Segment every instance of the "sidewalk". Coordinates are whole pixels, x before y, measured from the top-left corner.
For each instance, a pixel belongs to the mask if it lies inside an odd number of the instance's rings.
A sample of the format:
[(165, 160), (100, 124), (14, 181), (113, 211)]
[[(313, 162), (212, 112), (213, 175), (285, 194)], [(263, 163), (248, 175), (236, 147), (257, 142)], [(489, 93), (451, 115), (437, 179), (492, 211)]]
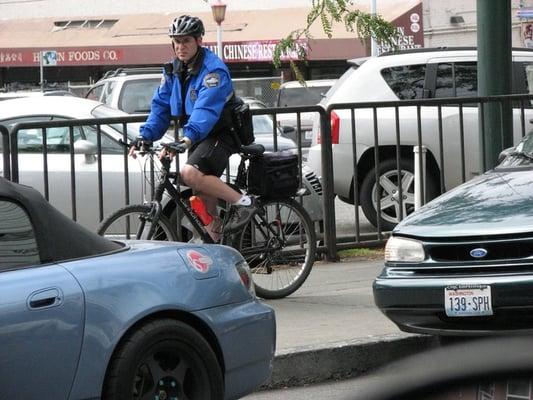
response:
[(300, 289), (286, 299), (264, 301), (275, 309), (277, 324), (277, 344), (272, 379), (264, 388), (302, 385), (342, 377), (356, 376), (376, 368), (393, 360), (425, 349), (436, 345), (436, 341), (433, 337), (403, 333), (381, 313), (374, 303), (372, 293), (372, 282), (382, 269), (383, 263), (382, 259), (370, 260), (358, 259), (335, 263), (317, 262), (308, 279)]

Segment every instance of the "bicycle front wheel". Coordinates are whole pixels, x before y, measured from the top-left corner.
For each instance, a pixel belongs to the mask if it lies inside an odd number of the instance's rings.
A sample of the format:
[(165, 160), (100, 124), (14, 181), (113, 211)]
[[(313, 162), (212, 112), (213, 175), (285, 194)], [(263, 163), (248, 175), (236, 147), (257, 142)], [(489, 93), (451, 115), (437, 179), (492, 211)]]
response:
[[(102, 221), (97, 231), (99, 235), (106, 237), (110, 239), (121, 240), (139, 239), (146, 240), (177, 241), (176, 235), (169, 220), (165, 215), (161, 214), (155, 224), (152, 216), (152, 207), (149, 205), (130, 205), (118, 210)], [(153, 234), (149, 238), (152, 225), (153, 225)]]
[(279, 199), (275, 200), (264, 200), (248, 224), (238, 236), (236, 246), (250, 266), (257, 295), (266, 299), (274, 299), (286, 297), (298, 289), (308, 277), (314, 263), (316, 248), (316, 237), (310, 217), (303, 207), (293, 199)]

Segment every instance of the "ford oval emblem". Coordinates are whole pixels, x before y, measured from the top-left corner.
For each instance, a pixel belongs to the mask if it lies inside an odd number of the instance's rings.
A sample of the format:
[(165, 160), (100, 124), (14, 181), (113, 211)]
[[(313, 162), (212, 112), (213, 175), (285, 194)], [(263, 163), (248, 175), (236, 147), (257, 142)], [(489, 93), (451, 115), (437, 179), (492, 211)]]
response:
[(477, 248), (470, 251), (470, 255), (474, 258), (482, 258), (486, 256), (488, 252), (488, 251), (482, 248)]

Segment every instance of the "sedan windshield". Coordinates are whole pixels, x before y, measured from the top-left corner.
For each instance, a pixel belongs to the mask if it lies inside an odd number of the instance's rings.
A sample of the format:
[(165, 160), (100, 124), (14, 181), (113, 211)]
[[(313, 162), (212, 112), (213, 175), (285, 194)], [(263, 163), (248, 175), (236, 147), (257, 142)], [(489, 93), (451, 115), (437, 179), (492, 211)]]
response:
[[(103, 104), (99, 106), (94, 108), (91, 113), (94, 118), (101, 118), (124, 117), (128, 117), (129, 115), (123, 112)], [(127, 127), (127, 136), (131, 139), (135, 139), (139, 134), (140, 123), (128, 123), (126, 129)], [(122, 123), (108, 125), (116, 131), (118, 135), (123, 136), (123, 125)]]

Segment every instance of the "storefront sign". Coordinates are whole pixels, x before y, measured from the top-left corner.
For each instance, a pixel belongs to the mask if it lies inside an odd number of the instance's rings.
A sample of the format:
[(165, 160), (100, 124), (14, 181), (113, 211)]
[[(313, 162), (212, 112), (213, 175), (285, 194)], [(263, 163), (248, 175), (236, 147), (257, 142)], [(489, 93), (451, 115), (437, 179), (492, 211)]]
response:
[[(393, 21), (392, 24), (397, 27), (398, 36), (393, 41), (394, 47), (399, 50), (411, 49), (424, 47), (423, 25), (422, 20), (423, 10), (421, 1), (420, 3)], [(392, 50), (391, 46), (385, 44), (379, 46), (378, 50), (380, 54), (387, 51)]]
[(122, 49), (118, 48), (101, 49), (93, 48), (85, 48), (81, 49), (71, 48), (66, 49), (48, 50), (43, 51), (36, 49), (13, 50), (7, 49), (0, 49), (0, 67), (7, 66), (38, 66), (40, 62), (41, 53), (43, 58), (43, 65), (48, 66), (64, 66), (87, 65), (117, 64), (122, 62), (124, 53)]
[[(224, 61), (229, 62), (251, 62), (272, 61), (275, 47), (279, 41), (258, 41), (254, 42), (241, 42), (223, 43), (223, 49)], [(293, 51), (291, 52), (283, 52), (281, 55), (281, 60), (286, 61), (292, 59), (298, 59), (298, 51)], [(303, 41), (299, 41), (296, 45), (298, 49), (303, 49), (307, 53), (307, 44)], [(217, 44), (211, 44), (207, 46), (213, 52), (217, 53)]]
[[(29, 49), (0, 49), (0, 67), (27, 66), (39, 66), (41, 53), (50, 54), (55, 54), (55, 64), (45, 64), (43, 65), (70, 66), (97, 65), (159, 64), (168, 61), (172, 56), (170, 46), (156, 44), (154, 45), (136, 45), (107, 48), (83, 48)], [(272, 61), (275, 46), (278, 41), (265, 41), (223, 43), (224, 62), (251, 62)], [(282, 53), (281, 60), (298, 59), (297, 51)], [(297, 43), (297, 48), (307, 50), (307, 43), (303, 41)], [(216, 43), (206, 43), (205, 45), (216, 53), (217, 49)]]
[(529, 21), (525, 22), (522, 22), (522, 38), (524, 47), (529, 48), (533, 48), (533, 22)]

